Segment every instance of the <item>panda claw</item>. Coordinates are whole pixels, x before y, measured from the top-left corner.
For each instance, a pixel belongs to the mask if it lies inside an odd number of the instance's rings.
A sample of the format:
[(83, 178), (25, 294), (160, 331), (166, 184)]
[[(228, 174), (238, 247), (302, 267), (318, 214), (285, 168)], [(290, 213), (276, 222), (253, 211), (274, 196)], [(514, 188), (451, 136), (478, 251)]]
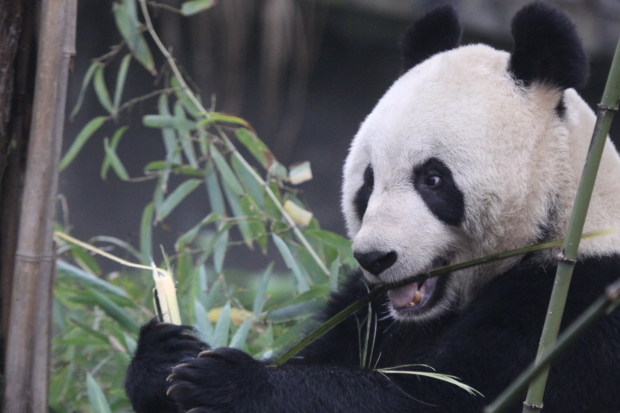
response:
[(173, 375), (172, 373), (173, 376), (178, 370), (190, 367), (192, 366), (188, 363), (183, 363), (174, 367), (172, 371), (173, 371)]
[(166, 379), (167, 382), (172, 382), (170, 381), (174, 380), (177, 375), (174, 373), (173, 373), (169, 375)]
[(178, 384), (176, 384), (169, 387), (166, 393), (167, 396), (169, 396), (181, 386)]
[(198, 358), (202, 358), (209, 357), (212, 355), (213, 351), (211, 350), (204, 350), (198, 354)]
[(194, 341), (201, 341), (200, 339), (193, 334), (191, 333), (185, 332), (181, 334), (181, 335), (184, 339)]

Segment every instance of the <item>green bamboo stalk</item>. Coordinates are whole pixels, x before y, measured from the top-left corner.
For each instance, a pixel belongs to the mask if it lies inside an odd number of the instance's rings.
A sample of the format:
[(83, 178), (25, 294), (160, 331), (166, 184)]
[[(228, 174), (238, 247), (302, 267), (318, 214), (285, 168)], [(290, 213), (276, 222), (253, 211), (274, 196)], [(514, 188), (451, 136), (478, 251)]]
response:
[(615, 309), (620, 303), (620, 279), (609, 286), (603, 295), (599, 298), (576, 320), (566, 329), (558, 339), (556, 344), (545, 352), (538, 362), (533, 363), (491, 404), (485, 409), (484, 413), (499, 413), (504, 411), (512, 404), (517, 401), (519, 395), (523, 393), (532, 379), (545, 369), (552, 363), (559, 359), (563, 354), (587, 329), (602, 317)]
[[(348, 317), (369, 303), (381, 294), (386, 292), (391, 289), (397, 288), (415, 282), (420, 282), (426, 279), (450, 273), (459, 270), (516, 256), (561, 246), (565, 240), (560, 239), (507, 251), (496, 253), (469, 261), (441, 267), (432, 270), (425, 274), (421, 274), (405, 278), (394, 284), (385, 284), (377, 287), (367, 294), (345, 308), (309, 334), (297, 344), (275, 360), (272, 365), (280, 365), (286, 362), (304, 348), (322, 336)], [(602, 230), (583, 235), (582, 239), (594, 237), (608, 234), (614, 231), (610, 230)]]
[[(543, 330), (539, 344), (536, 360), (540, 361), (546, 350), (553, 346), (557, 338), (578, 250), (580, 239), (583, 229), (607, 135), (615, 112), (618, 108), (618, 101), (620, 97), (620, 42), (619, 40), (614, 56), (601, 103), (598, 108), (597, 119), (592, 139), (579, 185), (574, 206), (568, 226), (562, 253), (558, 258), (558, 266), (554, 285)], [(543, 397), (549, 370), (548, 365), (530, 385), (524, 405), (523, 413), (536, 413), (543, 409)]]

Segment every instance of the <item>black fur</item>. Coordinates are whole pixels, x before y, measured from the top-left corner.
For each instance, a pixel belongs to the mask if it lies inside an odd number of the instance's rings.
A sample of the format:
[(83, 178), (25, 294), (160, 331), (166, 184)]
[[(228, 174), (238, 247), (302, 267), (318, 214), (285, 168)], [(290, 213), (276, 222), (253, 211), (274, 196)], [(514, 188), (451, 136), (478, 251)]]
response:
[[(138, 349), (151, 348), (150, 352), (136, 355), (128, 372), (127, 386), (132, 392), (131, 400), (141, 400), (143, 404), (133, 406), (138, 413), (170, 413), (170, 402), (165, 402), (162, 386), (151, 387), (152, 380), (163, 381), (170, 371), (147, 370), (172, 357), (185, 362), (173, 370), (170, 395), (182, 410), (194, 413), (248, 413), (329, 412), (348, 413), (441, 412), (478, 413), (500, 393), (534, 358), (554, 280), (555, 266), (544, 267), (532, 260), (527, 260), (487, 284), (463, 311), (452, 310), (440, 319), (420, 325), (397, 322), (387, 316), (386, 296), (372, 302), (372, 321), (377, 320), (376, 337), (372, 354), (368, 354), (367, 368), (360, 368), (360, 337), (365, 337), (364, 320), (368, 315), (367, 308), (349, 318), (304, 350), (300, 356), (279, 367), (268, 367), (235, 349), (218, 349), (201, 358), (188, 358), (185, 350), (171, 346), (183, 341), (181, 328), (166, 340), (153, 342), (152, 326), (142, 331)], [(614, 413), (620, 408), (620, 393), (616, 390), (620, 377), (620, 311), (615, 311), (597, 323), (552, 367), (544, 399), (545, 413), (588, 412)], [(588, 259), (576, 265), (562, 324), (563, 329), (586, 309), (620, 273), (620, 256)], [(437, 372), (455, 375), (485, 395), (473, 396), (456, 386), (434, 379), (402, 374), (382, 374), (375, 369), (422, 363), (435, 368)], [(356, 273), (332, 300), (319, 322), (330, 317), (367, 292), (360, 273)], [(515, 403), (508, 412), (521, 412), (521, 403)], [(410, 367), (414, 370), (428, 371), (421, 367)]]
[(368, 205), (368, 202), (372, 193), (374, 186), (374, 175), (373, 170), (371, 165), (368, 165), (364, 173), (364, 181), (362, 185), (358, 190), (354, 199), (354, 207), (359, 220), (362, 221), (364, 215)]
[[(443, 162), (436, 158), (430, 158), (423, 164), (414, 169), (413, 178), (414, 188), (420, 195), (431, 212), (441, 221), (448, 225), (457, 226), (463, 221), (465, 211), (464, 196), (456, 184), (453, 178), (450, 170)], [(438, 185), (434, 186), (429, 185), (427, 181), (433, 177), (438, 177), (440, 180)]]
[(421, 62), (438, 53), (458, 47), (460, 44), (462, 33), (462, 29), (458, 19), (457, 13), (451, 5), (445, 5), (434, 8), (406, 31), (402, 38), (403, 62), (403, 72), (407, 71)]
[(536, 2), (522, 8), (514, 17), (512, 23), (512, 33), (515, 45), (509, 63), (509, 70), (515, 78), (527, 86), (535, 82), (543, 83), (561, 89), (582, 87), (586, 83), (589, 72), (589, 62), (574, 25), (565, 14), (554, 7), (542, 2)]
[(125, 384), (125, 390), (136, 412), (147, 412), (174, 413), (179, 411), (172, 400), (165, 395), (169, 384), (165, 381), (173, 367), (185, 359), (196, 357), (198, 353), (209, 348), (207, 344), (202, 342), (193, 335), (193, 329), (189, 326), (180, 326), (164, 323), (158, 323), (155, 319), (142, 327), (136, 352), (128, 369)]
[(564, 99), (563, 95), (558, 102), (554, 110), (560, 119), (564, 119), (565, 118), (566, 108), (564, 100)]

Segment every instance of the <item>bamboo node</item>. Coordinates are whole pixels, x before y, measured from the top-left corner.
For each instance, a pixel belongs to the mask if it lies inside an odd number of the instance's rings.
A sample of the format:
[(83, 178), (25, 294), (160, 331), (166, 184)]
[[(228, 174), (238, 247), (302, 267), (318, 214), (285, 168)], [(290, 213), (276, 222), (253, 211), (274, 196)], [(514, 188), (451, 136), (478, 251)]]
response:
[(563, 252), (561, 252), (555, 257), (559, 260), (558, 261), (566, 263), (574, 266), (576, 263), (576, 261), (577, 260), (566, 257)]
[(600, 111), (618, 113), (620, 110), (618, 107), (611, 107), (606, 105), (600, 104), (597, 105), (597, 106)]
[(525, 402), (523, 402), (523, 405), (530, 410), (535, 411), (542, 411), (543, 407), (543, 405), (542, 404), (538, 405), (532, 404)]
[(54, 260), (54, 257), (50, 256), (40, 255), (35, 255), (20, 253), (16, 253), (15, 256), (17, 260), (25, 262), (32, 262), (36, 263), (43, 262), (50, 262)]

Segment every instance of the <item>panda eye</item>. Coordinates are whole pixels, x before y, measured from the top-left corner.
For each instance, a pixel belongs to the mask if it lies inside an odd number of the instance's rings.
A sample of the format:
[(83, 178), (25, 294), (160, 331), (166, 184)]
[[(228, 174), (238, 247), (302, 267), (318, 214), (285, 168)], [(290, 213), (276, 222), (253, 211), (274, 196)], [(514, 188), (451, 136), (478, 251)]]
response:
[(427, 187), (432, 188), (439, 188), (443, 182), (441, 175), (435, 172), (431, 172), (426, 178), (424, 182)]

